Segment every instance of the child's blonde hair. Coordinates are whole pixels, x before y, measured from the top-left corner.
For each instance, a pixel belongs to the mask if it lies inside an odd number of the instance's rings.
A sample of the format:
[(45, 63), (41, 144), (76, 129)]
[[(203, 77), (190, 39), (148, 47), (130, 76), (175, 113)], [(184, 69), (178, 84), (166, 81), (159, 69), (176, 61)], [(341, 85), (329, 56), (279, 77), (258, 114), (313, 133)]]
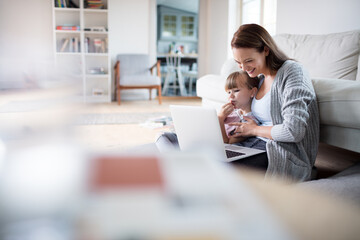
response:
[(242, 71), (237, 71), (232, 73), (227, 77), (225, 85), (225, 90), (233, 89), (238, 87), (238, 84), (243, 87), (247, 87), (250, 90), (254, 88), (255, 86), (257, 89), (260, 81), (258, 77), (251, 78), (246, 72), (241, 70)]

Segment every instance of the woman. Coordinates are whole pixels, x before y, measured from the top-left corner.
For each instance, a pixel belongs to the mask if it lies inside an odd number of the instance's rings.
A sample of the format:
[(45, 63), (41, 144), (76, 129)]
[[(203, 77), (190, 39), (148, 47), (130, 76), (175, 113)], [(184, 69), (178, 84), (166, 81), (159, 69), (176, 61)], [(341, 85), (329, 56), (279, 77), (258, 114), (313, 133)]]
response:
[(309, 180), (311, 176), (311, 171), (316, 158), (319, 140), (319, 115), (315, 93), (309, 76), (300, 64), (291, 60), (279, 50), (269, 33), (261, 26), (254, 24), (241, 25), (234, 35), (231, 44), (233, 55), (240, 68), (247, 72), (250, 77), (263, 75), (258, 92), (252, 103), (252, 109), (254, 116), (262, 123), (258, 125), (251, 119), (244, 123), (232, 123), (237, 126), (234, 136), (249, 137), (253, 136), (266, 142), (266, 147), (268, 162), (266, 177), (279, 176), (289, 177), (299, 181)]
[[(247, 72), (250, 77), (260, 76), (261, 79), (257, 93), (252, 102), (251, 108), (254, 115), (259, 121), (259, 126), (250, 118), (244, 118), (248, 122), (232, 124), (236, 126), (234, 137), (249, 137), (238, 145), (266, 150), (267, 153), (255, 159), (250, 158), (246, 164), (266, 168), (266, 178), (277, 177), (291, 178), (296, 181), (310, 180), (312, 168), (316, 158), (319, 141), (319, 115), (315, 93), (309, 76), (300, 64), (290, 59), (279, 50), (270, 34), (261, 26), (254, 24), (241, 25), (234, 35), (231, 44), (233, 55), (240, 68)], [(177, 144), (177, 136), (166, 134), (158, 139), (157, 146), (166, 143)]]

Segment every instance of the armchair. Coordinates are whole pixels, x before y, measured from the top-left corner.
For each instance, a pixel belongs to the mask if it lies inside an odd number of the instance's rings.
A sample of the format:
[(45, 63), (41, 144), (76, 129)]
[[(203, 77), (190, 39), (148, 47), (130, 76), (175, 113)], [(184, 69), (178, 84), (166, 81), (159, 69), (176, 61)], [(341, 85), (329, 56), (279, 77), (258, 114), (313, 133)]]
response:
[[(158, 89), (158, 95), (159, 105), (162, 101), (161, 90), (161, 80), (160, 65), (160, 61), (159, 61), (149, 68), (149, 55), (143, 54), (118, 54), (116, 63), (114, 68), (115, 72), (115, 79), (118, 104), (120, 105), (121, 101), (121, 96), (120, 94), (121, 90), (130, 89), (149, 89), (149, 95), (151, 101), (151, 93), (152, 89)], [(154, 67), (157, 67), (157, 76), (153, 76), (152, 73)]]

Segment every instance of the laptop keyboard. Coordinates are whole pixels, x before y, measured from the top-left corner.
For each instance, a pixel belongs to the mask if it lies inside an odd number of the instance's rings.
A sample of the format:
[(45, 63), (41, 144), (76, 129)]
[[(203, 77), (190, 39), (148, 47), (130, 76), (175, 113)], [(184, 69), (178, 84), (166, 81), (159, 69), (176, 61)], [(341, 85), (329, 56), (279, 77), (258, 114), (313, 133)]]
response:
[(229, 150), (225, 150), (226, 152), (227, 159), (228, 158), (236, 157), (238, 156), (245, 155), (245, 153), (237, 152)]

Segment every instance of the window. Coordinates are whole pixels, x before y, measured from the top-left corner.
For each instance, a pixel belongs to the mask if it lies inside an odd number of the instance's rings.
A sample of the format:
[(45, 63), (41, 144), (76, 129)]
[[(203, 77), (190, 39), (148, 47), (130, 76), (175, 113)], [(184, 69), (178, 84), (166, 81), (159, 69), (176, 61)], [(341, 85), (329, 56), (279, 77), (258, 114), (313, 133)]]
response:
[(173, 15), (163, 15), (163, 31), (162, 33), (163, 37), (174, 37), (176, 36), (177, 20), (177, 16)]
[(277, 6), (277, 0), (264, 0), (264, 6), (263, 21), (263, 25), (262, 25), (270, 34), (271, 35), (275, 35), (276, 33), (276, 24)]
[(184, 37), (194, 37), (195, 30), (194, 23), (195, 25), (195, 20), (193, 16), (182, 16), (181, 19), (181, 36)]
[(258, 24), (262, 26), (272, 35), (276, 35), (276, 18), (277, 0), (242, 0), (241, 17), (241, 24), (254, 23)]
[(261, 26), (260, 20), (261, 22), (261, 0), (243, 0), (242, 11), (242, 24), (253, 23), (260, 24)]

